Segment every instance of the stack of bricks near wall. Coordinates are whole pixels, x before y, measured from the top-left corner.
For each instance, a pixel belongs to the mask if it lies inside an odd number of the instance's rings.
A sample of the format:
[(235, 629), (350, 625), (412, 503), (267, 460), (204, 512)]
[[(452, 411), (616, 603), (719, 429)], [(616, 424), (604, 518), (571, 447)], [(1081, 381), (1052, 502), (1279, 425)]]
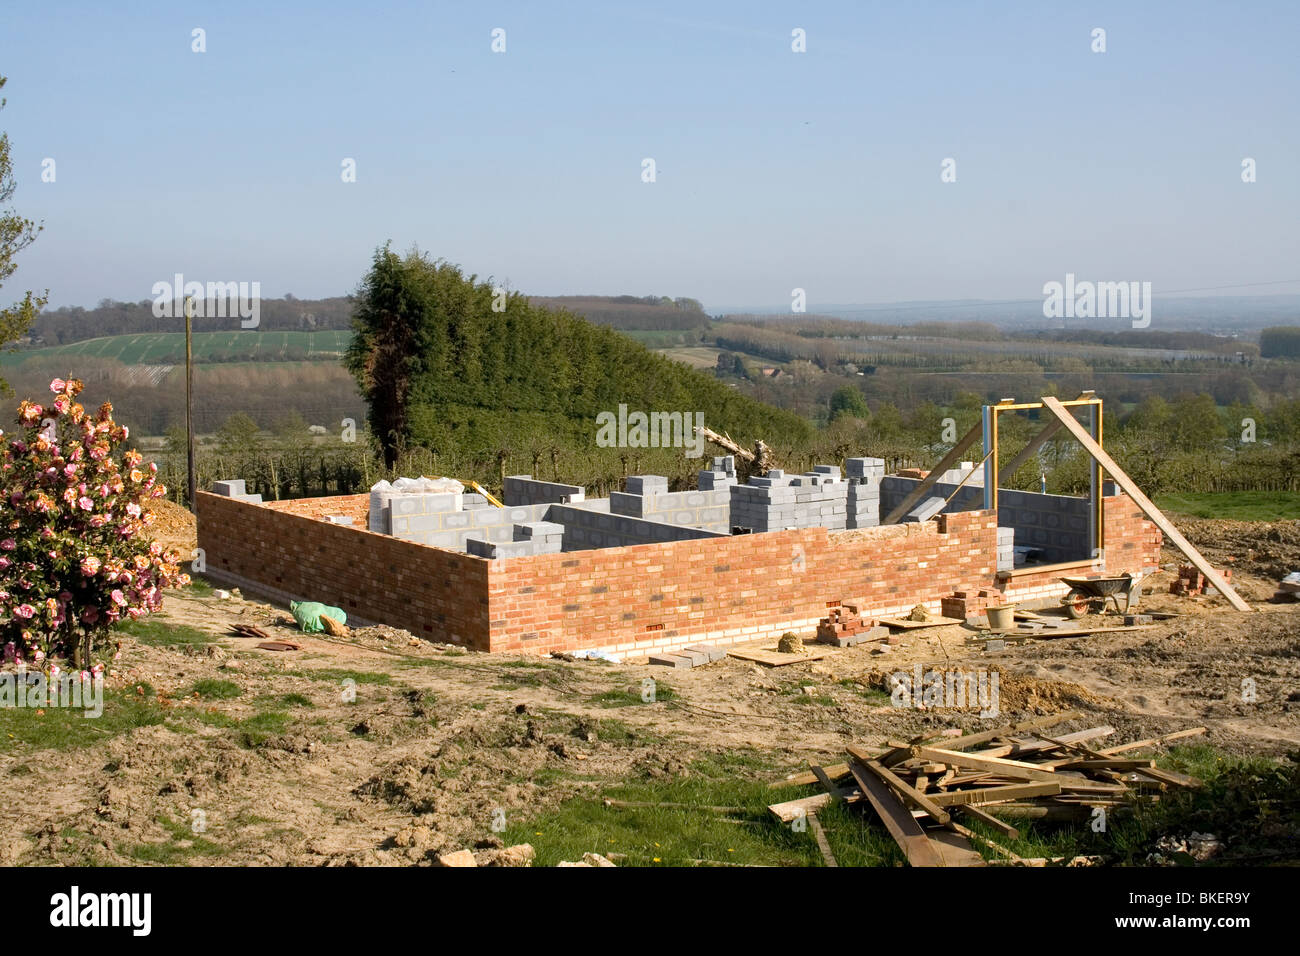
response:
[(853, 602), (842, 602), (839, 606), (831, 608), (827, 616), (819, 622), (817, 630), (817, 642), (840, 647), (847, 647), (866, 642), (885, 640), (894, 643), (887, 628), (876, 624), (874, 620), (862, 620), (860, 606)]
[(1005, 603), (1005, 595), (995, 588), (981, 588), (977, 590), (959, 590), (941, 600), (941, 616), (966, 621), (975, 621), (984, 616), (989, 606), (999, 606)]
[[(1204, 594), (1213, 595), (1218, 594), (1217, 590), (1209, 580), (1192, 565), (1184, 565), (1179, 568), (1178, 577), (1170, 584), (1169, 593), (1177, 595), (1187, 596)], [(1232, 574), (1231, 569), (1222, 569), (1218, 571), (1225, 580), (1230, 583)]]

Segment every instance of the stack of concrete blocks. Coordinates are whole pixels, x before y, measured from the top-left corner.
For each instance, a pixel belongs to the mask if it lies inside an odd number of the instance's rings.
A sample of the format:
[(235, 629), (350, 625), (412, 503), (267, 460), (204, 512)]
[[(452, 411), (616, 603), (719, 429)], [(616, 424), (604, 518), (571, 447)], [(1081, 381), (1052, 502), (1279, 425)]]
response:
[(516, 542), (525, 541), (532, 543), (536, 554), (557, 553), (562, 550), (564, 527), (558, 523), (546, 521), (538, 521), (513, 525), (513, 537)]
[(523, 506), (541, 504), (570, 504), (585, 501), (585, 489), (580, 486), (540, 481), (528, 475), (517, 475), (504, 478), (503, 503), (507, 506)]
[(1014, 542), (1016, 530), (1012, 527), (997, 527), (997, 570), (1001, 571), (1014, 569), (1016, 562), (1015, 547)]
[(734, 456), (713, 457), (710, 469), (699, 472), (697, 483), (698, 490), (705, 492), (712, 491), (724, 491), (731, 486), (736, 485), (738, 481), (735, 470)]
[(880, 482), (886, 472), (884, 459), (863, 457), (846, 459), (847, 499), (846, 527), (850, 529), (876, 527), (880, 522)]
[(495, 507), (483, 495), (469, 492), (465, 492), (462, 496), (462, 510), (471, 510), (479, 508)]
[(219, 495), (232, 498), (250, 503), (261, 504), (263, 500), (261, 494), (246, 494), (246, 483), (244, 479), (233, 479), (213, 482), (213, 493)]
[(950, 485), (956, 486), (965, 480), (965, 487), (983, 487), (984, 477), (983, 467), (976, 469), (976, 465), (972, 462), (961, 462), (958, 466), (941, 474), (935, 484)]
[(725, 532), (671, 524), (663, 521), (613, 513), (608, 499), (595, 499), (574, 505), (550, 505), (545, 519), (564, 526), (563, 551), (573, 551), (725, 536)]
[(848, 484), (842, 479), (838, 466), (823, 465), (804, 475), (786, 476), (782, 470), (772, 468), (764, 478), (752, 477), (747, 485), (731, 486), (731, 526), (757, 532), (821, 526), (837, 530), (847, 527), (847, 512)]
[(730, 528), (730, 487), (725, 485), (709, 491), (669, 492), (667, 479), (662, 476), (630, 476), (626, 481), (626, 492), (613, 492), (609, 499), (609, 511), (613, 514), (642, 518), (684, 527), (695, 527), (727, 534)]
[(493, 541), (481, 535), (471, 534), (465, 536), (464, 542), (467, 554), (492, 559), (501, 559), (542, 554), (559, 553), (562, 549), (562, 541), (565, 529), (561, 525), (545, 521), (532, 521), (513, 525), (511, 529), (512, 541)]

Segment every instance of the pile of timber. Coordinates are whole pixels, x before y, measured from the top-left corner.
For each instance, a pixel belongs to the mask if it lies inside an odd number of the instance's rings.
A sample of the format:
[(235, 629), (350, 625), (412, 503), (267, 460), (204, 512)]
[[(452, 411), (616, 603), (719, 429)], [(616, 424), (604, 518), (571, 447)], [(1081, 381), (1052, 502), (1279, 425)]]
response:
[(1093, 742), (1116, 732), (1106, 725), (1053, 737), (1046, 730), (1082, 715), (1070, 712), (954, 737), (951, 731), (939, 731), (873, 750), (850, 746), (846, 763), (830, 767), (812, 766), (811, 771), (772, 785), (821, 784), (825, 793), (769, 806), (769, 811), (785, 823), (811, 816), (831, 802), (866, 804), (878, 817), (913, 866), (982, 866), (986, 863), (971, 841), (987, 846), (996, 857), (1013, 864), (1031, 863), (996, 842), (964, 826), (959, 820), (976, 821), (1014, 841), (1021, 833), (1013, 821), (1088, 821), (1101, 808), (1107, 813), (1124, 811), (1140, 800), (1157, 801), (1165, 791), (1201, 786), (1196, 778), (1156, 767), (1154, 760), (1119, 756), (1206, 732), (1202, 727), (1098, 750)]

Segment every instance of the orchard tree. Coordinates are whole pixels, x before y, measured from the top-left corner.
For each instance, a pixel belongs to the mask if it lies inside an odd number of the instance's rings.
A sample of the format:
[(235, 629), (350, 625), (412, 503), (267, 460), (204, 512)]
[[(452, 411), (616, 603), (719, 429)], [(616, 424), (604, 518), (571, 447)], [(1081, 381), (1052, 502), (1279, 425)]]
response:
[[(8, 204), (17, 187), (12, 174), (10, 144), (7, 133), (0, 132), (0, 287), (13, 275), (17, 267), (15, 259), (17, 254), (33, 242), (43, 227), (17, 214)], [(39, 311), (47, 302), (47, 294), (37, 295), (28, 290), (20, 301), (8, 307), (0, 306), (0, 344), (10, 343), (25, 334)], [(8, 385), (0, 378), (0, 391), (9, 392)], [(6, 78), (0, 76), (0, 90), (5, 86)], [(0, 97), (0, 110), (5, 106), (5, 100)]]
[(164, 496), (167, 489), (157, 481), (155, 463), (144, 464), (138, 450), (123, 450), (128, 431), (113, 420), (111, 404), (105, 403), (92, 416), (76, 400), (83, 384), (55, 379), (50, 386), (54, 397), (46, 407), (26, 400), (18, 406), (17, 431), (0, 437), (0, 637), (6, 644), (6, 655), (30, 657), (71, 656), (79, 668), (89, 667), (95, 644), (116, 622), (160, 609), (163, 589), (187, 584), (190, 577), (180, 572), (178, 555), (151, 541), (149, 530), (155, 519), (149, 503)]

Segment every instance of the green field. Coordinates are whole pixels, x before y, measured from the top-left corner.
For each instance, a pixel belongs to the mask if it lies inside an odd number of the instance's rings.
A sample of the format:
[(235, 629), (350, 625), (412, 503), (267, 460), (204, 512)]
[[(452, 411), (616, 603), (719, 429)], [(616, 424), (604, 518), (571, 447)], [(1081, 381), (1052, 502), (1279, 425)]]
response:
[[(311, 332), (243, 330), (239, 331), (195, 333), (193, 337), (194, 354), (197, 361), (338, 361), (351, 338), (351, 331), (337, 330)], [(132, 334), (91, 339), (68, 345), (26, 350), (0, 355), (0, 367), (17, 367), (37, 356), (72, 356), (116, 359), (127, 365), (171, 365), (183, 363), (185, 342), (183, 332)]]
[(1248, 492), (1193, 493), (1159, 496), (1155, 502), (1163, 511), (1203, 518), (1217, 518), (1233, 520), (1268, 521), (1300, 519), (1300, 492)]

